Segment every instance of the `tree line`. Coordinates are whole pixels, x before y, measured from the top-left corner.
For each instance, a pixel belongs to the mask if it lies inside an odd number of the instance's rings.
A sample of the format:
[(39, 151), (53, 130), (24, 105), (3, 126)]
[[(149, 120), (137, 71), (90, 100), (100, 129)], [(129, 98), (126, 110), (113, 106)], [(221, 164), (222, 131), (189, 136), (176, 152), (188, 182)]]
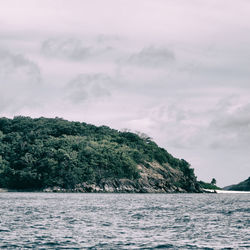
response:
[(12, 119), (4, 118), (0, 118), (0, 187), (16, 189), (41, 189), (47, 187), (57, 186), (65, 188), (74, 188), (76, 184), (84, 182), (93, 183), (98, 183), (101, 179), (110, 178), (121, 178), (136, 179), (140, 177), (140, 173), (136, 166), (139, 164), (147, 164), (147, 162), (158, 161), (160, 164), (169, 163), (172, 167), (181, 169), (185, 175), (194, 176), (193, 170), (185, 160), (175, 158), (164, 149), (159, 147), (149, 137), (140, 135), (127, 131), (123, 132), (104, 126), (99, 127), (84, 123), (76, 122), (72, 122), (59, 118), (34, 118), (18, 116)]

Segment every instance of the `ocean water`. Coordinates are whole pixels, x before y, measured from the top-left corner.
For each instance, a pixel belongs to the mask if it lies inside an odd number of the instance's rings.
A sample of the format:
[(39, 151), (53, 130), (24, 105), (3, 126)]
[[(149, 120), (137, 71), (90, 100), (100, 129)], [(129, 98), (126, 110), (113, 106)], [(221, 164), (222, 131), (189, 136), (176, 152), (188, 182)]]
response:
[(250, 248), (250, 194), (124, 194), (42, 193), (0, 193), (0, 248), (13, 249), (108, 249), (210, 249), (245, 249)]

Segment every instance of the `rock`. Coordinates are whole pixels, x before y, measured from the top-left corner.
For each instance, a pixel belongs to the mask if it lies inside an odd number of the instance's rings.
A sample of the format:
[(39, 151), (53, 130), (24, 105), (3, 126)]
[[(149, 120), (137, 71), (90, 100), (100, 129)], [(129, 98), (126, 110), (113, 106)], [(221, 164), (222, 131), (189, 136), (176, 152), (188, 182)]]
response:
[(150, 162), (146, 164), (148, 166), (140, 165), (137, 166), (140, 171), (140, 178), (132, 180), (124, 178), (119, 179), (117, 178), (102, 179), (97, 183), (92, 183), (84, 182), (76, 185), (74, 189), (66, 189), (58, 187), (47, 188), (42, 191), (47, 192), (81, 192), (98, 193), (102, 192), (109, 193), (175, 193), (198, 192), (202, 192), (195, 178), (189, 178), (183, 174), (183, 172), (177, 169), (172, 168), (167, 164), (161, 165), (156, 162), (150, 163)]
[(2, 188), (0, 188), (0, 193), (4, 192), (8, 192), (8, 189)]

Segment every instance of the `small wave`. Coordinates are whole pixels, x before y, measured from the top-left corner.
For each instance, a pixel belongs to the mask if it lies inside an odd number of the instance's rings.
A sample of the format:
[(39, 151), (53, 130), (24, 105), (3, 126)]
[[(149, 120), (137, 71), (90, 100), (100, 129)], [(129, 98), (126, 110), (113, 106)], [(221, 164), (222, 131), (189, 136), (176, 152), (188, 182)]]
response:
[(215, 249), (210, 247), (206, 247), (190, 244), (187, 244), (179, 246), (179, 249), (196, 249), (209, 250), (213, 250)]
[[(250, 225), (249, 210), (250, 197), (245, 195), (210, 195), (204, 194), (194, 195), (190, 194), (170, 195), (136, 195), (132, 194), (116, 196), (101, 194), (96, 199), (96, 194), (64, 194), (70, 197), (61, 204), (62, 194), (53, 194), (53, 199), (44, 199), (47, 195), (49, 198), (52, 194), (26, 194), (22, 197), (15, 193), (6, 193), (8, 199), (0, 199), (0, 249), (25, 249), (29, 247), (33, 249), (201, 249), (225, 249), (232, 246), (236, 249), (249, 247), (248, 230)], [(33, 211), (33, 214), (25, 215), (26, 211)], [(13, 208), (11, 213), (9, 207)]]
[(105, 222), (101, 224), (103, 225), (102, 226), (108, 227), (112, 225), (113, 224), (109, 222)]
[(159, 244), (152, 247), (149, 247), (145, 244), (139, 246), (139, 249), (143, 249), (147, 250), (152, 249), (169, 249), (169, 248), (173, 249), (177, 249), (178, 247), (172, 244), (164, 243), (166, 244)]
[(132, 218), (139, 219), (141, 219), (145, 216), (139, 213), (136, 214), (132, 215)]
[(93, 246), (87, 248), (89, 249), (106, 249), (110, 247), (111, 246), (107, 243), (99, 243)]
[(4, 248), (8, 249), (12, 249), (17, 248), (15, 249), (20, 249), (20, 246), (16, 244), (3, 244), (5, 245), (0, 245), (1, 249)]
[(0, 232), (10, 232), (10, 230), (8, 229), (0, 229)]
[(52, 241), (51, 242), (47, 242), (43, 244), (46, 246), (60, 246), (61, 244), (59, 242), (55, 241), (56, 242)]
[(235, 212), (250, 213), (250, 208), (237, 208), (239, 209), (235, 209)]
[(175, 246), (171, 244), (161, 244), (156, 246), (153, 248), (157, 249), (161, 249), (164, 248), (162, 249), (169, 248), (174, 248)]

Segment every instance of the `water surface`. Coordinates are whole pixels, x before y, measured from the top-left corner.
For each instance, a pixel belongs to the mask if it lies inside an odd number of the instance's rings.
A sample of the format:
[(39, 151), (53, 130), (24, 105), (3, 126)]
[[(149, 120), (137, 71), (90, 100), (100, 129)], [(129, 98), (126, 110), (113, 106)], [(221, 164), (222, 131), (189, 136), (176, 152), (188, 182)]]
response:
[(150, 249), (154, 248), (187, 249), (243, 249), (250, 248), (250, 194), (244, 194), (90, 194), (46, 193), (0, 193), (0, 248), (10, 248), (62, 249)]

